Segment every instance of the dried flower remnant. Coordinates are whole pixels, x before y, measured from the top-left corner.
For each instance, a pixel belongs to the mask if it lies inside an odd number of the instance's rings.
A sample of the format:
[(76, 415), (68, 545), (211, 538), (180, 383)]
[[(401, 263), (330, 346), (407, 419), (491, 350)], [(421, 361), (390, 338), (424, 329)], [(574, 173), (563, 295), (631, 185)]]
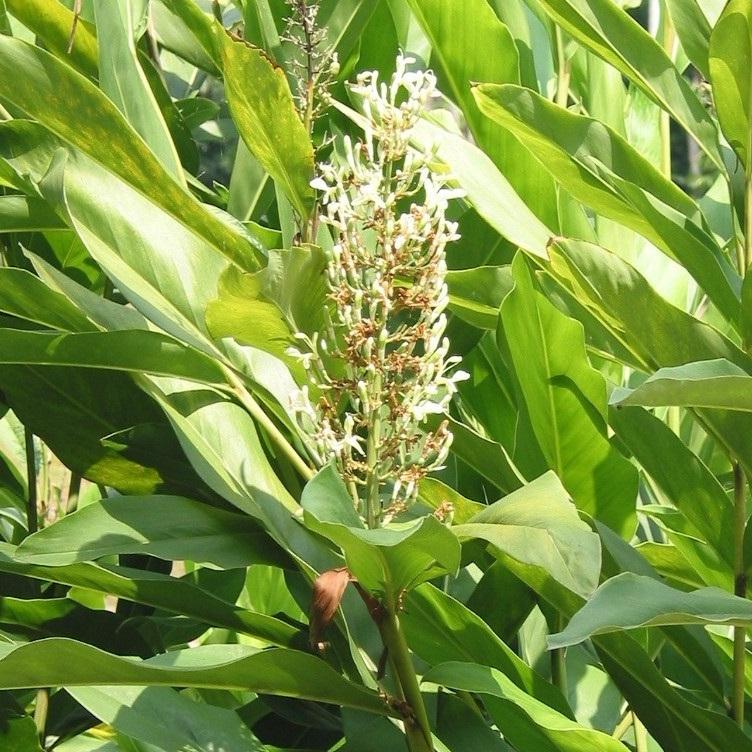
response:
[(329, 90), (339, 71), (338, 57), (333, 49), (326, 47), (326, 32), (317, 23), (319, 4), (310, 0), (286, 0), (290, 12), (285, 30), (280, 39), (291, 44), (294, 51), (291, 63), (295, 87), (295, 100), (301, 119), (310, 133), (316, 120), (328, 106)]
[(452, 439), (445, 420), (431, 431), (424, 426), (428, 415), (444, 413), (464, 372), (451, 370), (460, 360), (449, 356), (445, 311), (447, 300), (445, 246), (458, 238), (456, 223), (445, 219), (449, 201), (463, 194), (447, 186), (449, 177), (430, 170), (430, 155), (409, 145), (412, 129), (436, 91), (433, 73), (407, 71), (412, 59), (400, 56), (391, 83), (378, 82), (377, 71), (360, 74), (352, 90), (361, 97), (367, 122), (364, 140), (354, 144), (345, 136), (342, 162), (322, 164), (312, 185), (321, 192), (322, 221), (331, 227), (336, 240), (327, 265), (329, 297), (333, 301), (326, 330), (310, 338), (299, 333), (300, 349), (295, 349), (321, 397), (313, 404), (306, 386), (299, 391), (293, 406), (300, 426), (311, 439), (313, 457), (319, 465), (334, 459), (361, 514), (371, 528), (386, 523), (415, 500), (420, 479), (444, 465)]

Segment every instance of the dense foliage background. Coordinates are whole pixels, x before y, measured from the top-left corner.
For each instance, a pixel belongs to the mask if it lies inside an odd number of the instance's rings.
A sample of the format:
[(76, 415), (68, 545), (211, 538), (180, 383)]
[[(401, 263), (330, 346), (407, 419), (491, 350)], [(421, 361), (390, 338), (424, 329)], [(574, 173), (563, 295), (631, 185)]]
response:
[[(337, 750), (740, 752), (752, 749), (745, 709), (751, 691), (748, 496), (752, 457), (752, 230), (752, 0), (321, 0), (316, 21), (321, 55), (337, 54), (327, 107), (301, 119), (298, 80), (308, 72), (293, 14), (313, 4), (275, 0), (0, 0), (0, 749), (18, 752)], [(307, 374), (288, 346), (321, 326), (332, 234), (318, 222), (317, 162), (343, 160), (344, 137), (362, 138), (361, 99), (345, 84), (366, 69), (389, 81), (400, 50), (412, 58), (411, 70), (434, 69), (440, 91), (410, 137), (464, 195), (447, 209), (462, 237), (447, 247), (450, 349), (468, 375), (443, 416), (428, 415), (426, 430), (445, 420), (455, 439), (444, 468), (423, 481), (406, 518), (366, 531), (334, 466), (315, 467), (290, 405)]]

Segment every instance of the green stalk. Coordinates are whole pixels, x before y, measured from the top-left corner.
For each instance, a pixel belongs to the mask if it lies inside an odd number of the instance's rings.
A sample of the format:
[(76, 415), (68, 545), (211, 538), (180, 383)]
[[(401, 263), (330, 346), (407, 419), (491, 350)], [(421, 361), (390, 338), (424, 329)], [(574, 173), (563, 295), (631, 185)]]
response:
[[(668, 180), (671, 180), (672, 174), (671, 149), (670, 116), (665, 110), (661, 109), (659, 125), (660, 129), (661, 157), (661, 171)], [(662, 5), (662, 36), (661, 43), (664, 50), (669, 57), (672, 58), (675, 37), (673, 27), (666, 6), (665, 1)]]
[[(558, 648), (551, 651), (551, 670), (552, 682), (560, 691), (566, 700), (567, 697), (567, 681), (565, 655), (565, 648)], [(562, 631), (565, 625), (561, 614), (557, 614), (556, 619), (557, 627), (557, 631)]]
[[(734, 509), (734, 594), (740, 597), (746, 597), (746, 575), (744, 559), (744, 538), (747, 514), (746, 494), (746, 475), (739, 462), (734, 462), (734, 469), (735, 502)], [(746, 657), (746, 626), (735, 626), (733, 632), (733, 661), (734, 665), (732, 706), (734, 717), (740, 727), (744, 726), (745, 679)]]
[(260, 426), (264, 428), (273, 442), (289, 460), (298, 473), (306, 480), (310, 480), (314, 476), (314, 472), (303, 460), (297, 452), (244, 386), (243, 382), (234, 371), (226, 367), (224, 368), (232, 392)]
[(393, 604), (387, 604), (379, 626), (383, 641), (388, 653), (389, 661), (403, 696), (414, 717), (405, 719), (404, 723), (406, 739), (410, 752), (430, 752), (434, 750), (429, 721), (408, 647), (399, 623)]
[(47, 719), (49, 707), (50, 692), (48, 688), (41, 688), (37, 690), (35, 707), (34, 712), (34, 720), (41, 747), (45, 749)]
[(631, 711), (633, 726), (633, 730), (635, 742), (635, 752), (648, 752), (648, 737), (646, 728), (635, 713)]
[[(744, 540), (747, 521), (747, 477), (739, 460), (733, 462), (734, 476), (734, 592), (737, 596), (746, 598), (747, 583), (744, 553)], [(746, 628), (742, 626), (735, 626), (733, 632), (734, 637), (733, 660), (733, 688), (732, 707), (734, 718), (740, 727), (744, 727), (745, 676), (746, 662)], [(748, 126), (747, 143), (747, 160), (745, 178), (745, 198), (744, 235), (743, 244), (739, 254), (739, 272), (744, 280), (752, 260), (752, 123)], [(752, 346), (746, 335), (744, 345), (749, 353)], [(752, 89), (749, 95), (752, 106)]]
[(28, 534), (32, 534), (38, 531), (37, 492), (36, 457), (33, 433), (27, 429), (25, 431), (25, 453), (27, 469), (27, 482), (28, 490), (26, 503), (27, 523)]
[(72, 471), (68, 489), (65, 508), (65, 515), (69, 514), (73, 512), (77, 509), (80, 493), (82, 478), (82, 476)]
[(556, 104), (566, 109), (568, 101), (571, 76), (571, 67), (570, 63), (566, 58), (564, 36), (560, 27), (556, 26), (555, 33), (556, 37), (557, 69), (557, 79), (555, 99)]

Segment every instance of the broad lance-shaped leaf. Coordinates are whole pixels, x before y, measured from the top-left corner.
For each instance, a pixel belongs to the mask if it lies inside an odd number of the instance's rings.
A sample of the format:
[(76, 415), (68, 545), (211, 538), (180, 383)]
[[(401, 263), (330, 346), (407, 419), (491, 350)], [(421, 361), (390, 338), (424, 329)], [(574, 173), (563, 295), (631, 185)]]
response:
[(446, 166), (455, 180), (466, 192), (467, 201), (473, 206), (481, 217), (503, 237), (534, 256), (547, 258), (546, 245), (554, 233), (532, 212), (492, 161), (476, 146), (459, 135), (445, 130), (436, 124), (423, 120), (416, 125), (413, 138), (423, 148), (432, 149), (438, 161)]
[(645, 407), (674, 406), (695, 407), (752, 412), (752, 376), (726, 359), (715, 359), (659, 369), (635, 389), (617, 388), (611, 394), (611, 405), (639, 405)]
[(706, 80), (710, 80), (709, 59), (709, 47), (711, 35), (711, 26), (701, 7), (703, 5), (702, 0), (667, 0), (667, 7), (671, 21), (686, 55)]
[(733, 505), (721, 483), (701, 460), (671, 429), (665, 422), (648, 411), (638, 407), (624, 407), (610, 411), (610, 424), (620, 439), (624, 442), (645, 471), (650, 475), (669, 500), (696, 529), (710, 546), (714, 548), (732, 571), (734, 564), (733, 541)]
[(690, 133), (719, 169), (723, 170), (723, 162), (718, 145), (717, 132), (712, 120), (692, 91), (690, 86), (655, 39), (620, 7), (610, 0), (539, 0), (539, 4), (548, 15), (577, 41), (615, 67), (669, 113), (684, 128)]
[(239, 132), (246, 145), (284, 192), (301, 218), (306, 219), (313, 205), (314, 193), (309, 184), (314, 173), (314, 155), (310, 138), (296, 110), (293, 98), (284, 71), (270, 60), (263, 51), (227, 34), (218, 24), (214, 26), (217, 48), (220, 52), (227, 100)]
[(59, 330), (72, 332), (81, 331), (96, 331), (96, 328), (68, 297), (53, 290), (37, 276), (23, 269), (11, 267), (0, 268), (0, 310), (17, 317)]
[[(254, 269), (258, 267), (253, 248), (243, 235), (234, 230), (180, 187), (111, 101), (92, 83), (69, 66), (41, 48), (8, 36), (0, 36), (0, 96), (15, 105), (66, 142), (84, 153), (147, 197), (180, 222), (191, 228), (218, 251), (246, 269)], [(24, 80), (25, 86), (18, 86), (18, 80)]]
[(600, 373), (589, 364), (585, 351), (584, 335), (581, 325), (560, 312), (534, 288), (532, 275), (523, 256), (518, 254), (513, 264), (514, 288), (502, 303), (498, 339), (507, 344), (529, 415), (533, 431), (549, 467), (554, 470), (578, 507), (628, 537), (632, 534), (635, 522), (635, 504), (637, 489), (637, 471), (608, 440), (606, 433), (606, 384)]
[(367, 529), (354, 507), (353, 502), (342, 480), (333, 465), (326, 465), (305, 487), (301, 499), (306, 527), (337, 544), (343, 551), (348, 568), (366, 590), (393, 598), (427, 580), (443, 574), (454, 574), (460, 565), (460, 544), (448, 528), (431, 514), (408, 522), (395, 522), (379, 529)]
[(531, 158), (531, 154), (512, 134), (488, 121), (478, 109), (471, 92), (471, 81), (520, 84), (519, 55), (513, 36), (486, 0), (465, 0), (461, 4), (451, 0), (410, 0), (410, 6), (431, 44), (431, 59), (438, 65), (441, 89), (454, 100), (463, 112), (474, 141), (496, 165), (534, 214), (553, 227), (558, 227), (558, 211), (554, 184), (548, 172)]
[[(627, 364), (639, 370), (650, 372), (662, 367), (678, 366), (692, 361), (724, 358), (752, 373), (752, 359), (737, 345), (712, 326), (669, 303), (655, 290), (639, 272), (618, 256), (596, 245), (579, 241), (559, 239), (550, 245), (551, 267), (559, 280), (633, 353), (636, 360)], [(731, 453), (738, 457), (752, 475), (752, 416), (740, 411), (701, 410), (702, 418), (723, 441)]]
[(284, 361), (301, 382), (305, 383), (306, 375), (299, 361), (287, 354), (288, 348), (295, 342), (291, 327), (278, 305), (264, 294), (264, 271), (255, 273), (244, 273), (234, 266), (228, 266), (219, 281), (217, 298), (209, 302), (206, 311), (206, 326), (213, 337), (217, 339), (231, 337), (241, 344), (260, 348), (275, 355)]
[(124, 553), (146, 553), (165, 559), (209, 563), (224, 569), (249, 566), (255, 562), (284, 567), (285, 556), (251, 518), (219, 509), (179, 496), (125, 496), (102, 499), (66, 516), (25, 539), (16, 550), (15, 558), (18, 562), (58, 566)]
[(67, 229), (65, 223), (56, 215), (47, 202), (39, 198), (13, 195), (0, 196), (0, 232), (4, 233), (15, 232), (25, 232)]
[(580, 518), (574, 505), (555, 473), (549, 472), (472, 516), (466, 523), (454, 526), (452, 530), (463, 540), (476, 538), (488, 541), (495, 548), (518, 561), (543, 567), (556, 580), (574, 592), (586, 596), (593, 592), (597, 586), (600, 569), (600, 544), (598, 538)]
[(579, 612), (575, 613), (563, 631), (549, 637), (549, 647), (553, 649), (580, 643), (594, 635), (652, 626), (691, 624), (720, 624), (746, 626), (752, 624), (752, 603), (746, 599), (735, 596), (718, 588), (704, 588), (689, 592), (680, 591), (653, 578), (629, 573), (624, 573), (608, 580), (600, 586)]
[[(168, 215), (155, 203), (78, 152), (73, 152), (63, 161), (57, 155), (42, 183), (43, 193), (68, 216), (71, 224), (87, 250), (130, 303), (150, 320), (166, 332), (214, 356), (204, 324), (204, 309), (215, 294), (219, 277), (228, 264), (227, 259), (192, 230)], [(40, 150), (54, 147), (47, 139), (38, 143)], [(16, 136), (13, 140), (22, 144), (33, 139)]]
[(451, 661), (482, 662), (499, 670), (521, 689), (564, 715), (571, 716), (571, 711), (559, 690), (532, 669), (475, 613), (464, 604), (429, 583), (424, 583), (408, 594), (405, 610), (400, 614), (400, 621), (412, 650), (430, 666)]
[(114, 685), (208, 687), (219, 689), (244, 689), (256, 692), (306, 699), (360, 709), (380, 715), (395, 715), (393, 711), (376, 692), (344, 679), (324, 661), (312, 655), (285, 648), (259, 650), (239, 645), (207, 645), (164, 653), (144, 661), (112, 655), (74, 640), (53, 638), (26, 644), (0, 644), (0, 688), (10, 689), (57, 686)]
[(618, 255), (598, 245), (577, 240), (558, 238), (549, 245), (551, 269), (560, 283), (568, 288), (577, 298), (632, 354), (633, 362), (626, 364), (643, 371), (651, 371), (661, 367), (680, 365), (694, 360), (727, 359), (744, 368), (752, 368), (752, 359), (730, 339), (712, 326), (670, 303), (658, 293), (637, 269)]
[(162, 749), (187, 750), (194, 752), (264, 752), (267, 748), (256, 738), (234, 710), (217, 707), (205, 702), (194, 700), (168, 687), (91, 686), (87, 687), (66, 687), (66, 691), (99, 720), (110, 725), (122, 734), (150, 745), (155, 745)]
[(138, 330), (107, 332), (62, 333), (0, 329), (0, 364), (25, 364), (99, 368), (149, 373), (183, 378), (216, 385), (225, 384), (225, 379), (221, 367), (209, 357), (160, 333)]
[(142, 0), (121, 0), (116, 3), (106, 4), (98, 3), (94, 5), (99, 53), (99, 85), (102, 90), (124, 115), (133, 128), (139, 133), (170, 174), (185, 188), (186, 184), (181, 163), (161, 111), (138, 59), (136, 44), (146, 27), (148, 10), (148, 4)]
[(525, 143), (540, 162), (567, 191), (584, 204), (643, 235), (668, 255), (683, 264), (726, 316), (733, 321), (738, 318), (740, 279), (705, 226), (705, 222), (696, 203), (664, 176), (621, 136), (600, 121), (567, 111), (528, 89), (518, 87), (480, 84), (473, 91), (482, 111)]
[(69, 8), (55, 0), (4, 0), (4, 5), (10, 13), (44, 42), (45, 47), (59, 57), (64, 57), (84, 74), (93, 78), (97, 75), (98, 58), (97, 51), (97, 42), (94, 27), (79, 17), (75, 35), (71, 38), (74, 14)]
[(58, 567), (51, 567), (18, 562), (12, 557), (16, 549), (8, 544), (0, 544), (0, 572), (23, 576), (91, 590), (196, 619), (210, 625), (237, 631), (272, 644), (284, 646), (302, 645), (305, 641), (299, 630), (277, 618), (245, 609), (229, 603), (191, 582), (189, 578), (177, 578), (158, 573), (121, 567), (80, 563)]
[(498, 669), (475, 663), (447, 662), (434, 667), (424, 675), (423, 680), (461, 691), (481, 694), (489, 713), (505, 737), (519, 750), (536, 750), (543, 749), (555, 752), (626, 752), (627, 748), (608, 734), (583, 726), (531, 696), (517, 686)]
[(749, 0), (730, 0), (713, 29), (710, 40), (709, 62), (714, 102), (721, 127), (726, 138), (743, 164), (750, 168), (750, 120), (752, 116), (752, 4)]

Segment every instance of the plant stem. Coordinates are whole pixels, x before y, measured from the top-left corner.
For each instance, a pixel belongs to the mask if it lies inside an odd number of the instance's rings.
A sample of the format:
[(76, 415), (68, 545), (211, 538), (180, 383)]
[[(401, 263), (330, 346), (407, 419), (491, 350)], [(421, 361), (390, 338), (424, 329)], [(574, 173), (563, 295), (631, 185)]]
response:
[(72, 513), (77, 509), (82, 479), (80, 475), (72, 471), (66, 500), (65, 513), (66, 515)]
[(633, 730), (635, 742), (635, 752), (648, 752), (648, 737), (646, 728), (635, 713), (631, 711)]
[[(671, 144), (670, 116), (665, 110), (660, 109), (660, 137), (661, 159), (661, 172), (669, 181), (672, 177)], [(667, 9), (665, 2), (662, 5), (662, 36), (661, 43), (664, 50), (671, 59), (673, 55), (674, 39), (674, 30)]]
[[(558, 648), (551, 651), (551, 668), (552, 682), (561, 692), (565, 699), (567, 698), (567, 681), (565, 655), (565, 648)], [(556, 619), (557, 627), (557, 631), (561, 631), (564, 627), (564, 622), (561, 614), (557, 614)]]
[(566, 59), (564, 36), (561, 27), (557, 26), (555, 31), (556, 37), (557, 65), (557, 79), (555, 101), (559, 106), (566, 108), (568, 102), (570, 81), (571, 77), (571, 67), (570, 62)]
[(25, 453), (27, 469), (27, 484), (28, 488), (26, 504), (27, 524), (28, 533), (32, 534), (38, 531), (37, 490), (36, 455), (35, 450), (33, 433), (27, 428), (25, 431)]
[(384, 614), (379, 626), (383, 641), (388, 653), (389, 661), (405, 700), (413, 714), (413, 718), (407, 718), (404, 722), (406, 738), (410, 752), (433, 752), (433, 743), (427, 714), (410, 654), (393, 605), (389, 603), (385, 608)]
[(271, 439), (285, 455), (299, 474), (306, 480), (310, 480), (314, 474), (314, 470), (307, 465), (289, 442), (248, 391), (236, 373), (228, 368), (224, 368), (227, 379), (233, 393), (250, 414), (266, 431)]
[[(740, 597), (746, 597), (746, 575), (744, 557), (744, 539), (747, 516), (746, 490), (747, 483), (745, 473), (739, 462), (734, 462), (734, 563), (734, 594)], [(735, 626), (733, 631), (734, 637), (734, 651), (733, 699), (732, 706), (734, 717), (740, 727), (744, 726), (745, 679), (746, 657), (746, 626)]]
[(50, 694), (48, 688), (41, 688), (37, 690), (35, 707), (34, 712), (34, 720), (41, 746), (45, 750), (46, 731), (47, 719), (49, 707), (49, 700)]

